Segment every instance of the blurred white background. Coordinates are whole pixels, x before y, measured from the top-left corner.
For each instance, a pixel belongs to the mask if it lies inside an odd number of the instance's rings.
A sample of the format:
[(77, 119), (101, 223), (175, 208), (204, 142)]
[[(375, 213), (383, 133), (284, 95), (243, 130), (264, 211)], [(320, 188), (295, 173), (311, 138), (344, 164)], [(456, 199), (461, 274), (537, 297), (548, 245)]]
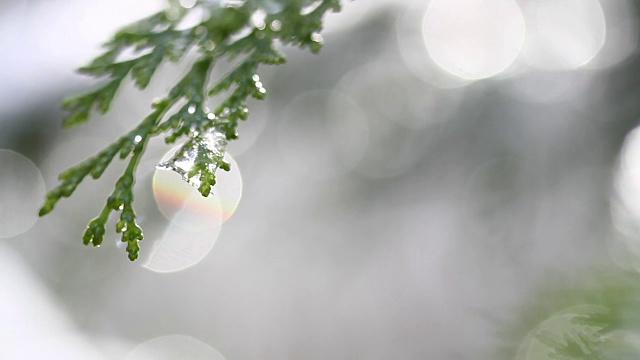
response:
[(342, 12), (327, 17), (323, 50), (317, 55), (290, 48), (288, 64), (263, 68), (260, 76), (268, 91), (267, 101), (251, 103), (249, 120), (239, 126), (240, 139), (229, 147), (234, 170), (220, 175), (215, 196), (204, 200), (174, 174), (156, 171), (155, 165), (172, 150), (160, 140), (153, 142), (141, 165), (136, 186), (136, 207), (145, 232), (140, 261), (129, 263), (114, 231), (99, 250), (82, 246), (82, 229), (101, 209), (123, 164), (116, 161), (100, 181), (85, 180), (71, 199), (62, 200), (52, 214), (38, 220), (37, 209), (61, 171), (93, 154), (149, 113), (152, 98), (163, 95), (189, 64), (165, 65), (144, 93), (125, 84), (108, 115), (94, 116), (88, 125), (63, 132), (58, 102), (64, 95), (93, 86), (96, 81), (75, 74), (73, 70), (89, 61), (117, 28), (163, 8), (166, 1), (17, 0), (0, 2), (0, 310), (0, 359), (474, 359), (496, 359), (495, 351), (508, 340), (519, 351), (518, 359), (540, 359), (531, 344), (503, 336), (529, 305), (535, 304), (538, 288), (557, 273), (574, 280), (595, 266), (617, 266), (636, 272), (640, 255), (640, 138), (637, 130), (640, 87), (637, 3), (627, 0), (518, 0), (345, 1)]

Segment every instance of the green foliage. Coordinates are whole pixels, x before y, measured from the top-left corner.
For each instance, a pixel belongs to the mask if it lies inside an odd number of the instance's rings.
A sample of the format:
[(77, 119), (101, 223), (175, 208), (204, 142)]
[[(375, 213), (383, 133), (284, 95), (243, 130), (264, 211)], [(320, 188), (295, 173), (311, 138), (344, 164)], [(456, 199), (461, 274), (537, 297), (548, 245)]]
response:
[[(116, 155), (129, 162), (100, 214), (89, 223), (83, 237), (84, 244), (98, 246), (102, 243), (111, 212), (121, 212), (115, 230), (121, 234), (130, 260), (137, 259), (143, 232), (137, 223), (133, 203), (133, 188), (137, 166), (150, 138), (161, 135), (168, 144), (185, 139), (184, 144), (169, 162), (159, 165), (178, 172), (204, 196), (210, 195), (215, 182), (215, 173), (218, 168), (229, 171), (230, 165), (223, 159), (227, 141), (236, 139), (238, 122), (248, 119), (248, 110), (246, 104), (248, 98), (264, 99), (266, 91), (257, 73), (259, 66), (285, 63), (286, 58), (276, 47), (277, 43), (307, 48), (316, 53), (322, 45), (321, 29), (323, 15), (330, 10), (339, 11), (339, 0), (321, 0), (313, 2), (301, 0), (233, 1), (225, 2), (201, 0), (192, 9), (185, 9), (175, 2), (167, 9), (121, 29), (105, 46), (105, 51), (88, 65), (79, 69), (81, 73), (97, 77), (106, 77), (106, 82), (97, 89), (65, 99), (62, 106), (70, 112), (62, 124), (67, 128), (87, 122), (93, 110), (103, 113), (107, 112), (123, 80), (130, 76), (138, 88), (145, 89), (162, 61), (178, 62), (189, 50), (196, 49), (198, 58), (189, 71), (169, 92), (163, 99), (152, 104), (153, 111), (140, 124), (97, 154), (62, 173), (59, 178), (61, 183), (49, 192), (39, 213), (41, 217), (50, 212), (61, 198), (71, 196), (78, 185), (89, 175), (95, 179), (100, 177)], [(216, 61), (240, 59), (237, 66), (214, 84), (210, 84), (209, 74)], [(188, 13), (198, 8), (206, 14), (200, 23), (190, 28), (180, 30), (180, 25)], [(208, 97), (224, 93), (229, 95), (212, 111), (204, 104)], [(188, 169), (177, 165), (181, 159), (192, 158), (193, 162)], [(128, 60), (119, 60), (127, 50), (136, 55)], [(173, 113), (169, 113), (170, 108), (182, 102), (186, 103)]]
[(556, 278), (544, 291), (540, 292), (534, 301), (517, 316), (518, 323), (510, 326), (505, 336), (508, 340), (497, 358), (523, 360), (545, 359), (560, 360), (584, 359), (589, 360), (615, 360), (640, 358), (640, 313), (637, 309), (637, 305), (640, 300), (640, 275), (617, 269), (612, 269), (590, 275), (580, 280)]

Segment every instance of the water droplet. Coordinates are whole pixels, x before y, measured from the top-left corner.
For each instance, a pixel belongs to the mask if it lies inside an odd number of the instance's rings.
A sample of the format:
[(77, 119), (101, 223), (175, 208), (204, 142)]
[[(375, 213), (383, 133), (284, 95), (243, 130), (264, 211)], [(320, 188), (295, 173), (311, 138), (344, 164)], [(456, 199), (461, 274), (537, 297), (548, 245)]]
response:
[(266, 89), (264, 88), (259, 88), (259, 92), (263, 94), (267, 93), (266, 92)]
[(181, 6), (187, 9), (189, 9), (193, 7), (196, 4), (197, 0), (180, 0), (179, 2)]
[(244, 5), (246, 1), (244, 0), (227, 0), (223, 2), (223, 6), (226, 7), (240, 7)]
[(142, 140), (142, 136), (138, 135), (136, 135), (134, 139), (134, 143), (136, 143), (136, 144), (140, 142)]
[(258, 74), (253, 74), (252, 78), (254, 82), (256, 82), (260, 81), (260, 78)]
[(258, 80), (255, 84), (256, 87), (261, 88), (263, 87), (263, 84), (259, 81)]
[(210, 51), (214, 50), (216, 45), (212, 40), (207, 40), (204, 44), (204, 46), (205, 50)]
[[(198, 174), (188, 179), (188, 173), (194, 165), (197, 158), (201, 155), (210, 158), (222, 158), (226, 151), (228, 141), (224, 133), (214, 128), (208, 130), (201, 134), (194, 132), (194, 136), (197, 138), (189, 148), (181, 148), (168, 160), (157, 165), (158, 169), (175, 171), (186, 181), (194, 187), (198, 188), (201, 182)], [(214, 174), (218, 166), (214, 160), (207, 165), (207, 169)]]
[(203, 26), (198, 26), (195, 30), (195, 35), (199, 37), (203, 37), (206, 36), (207, 32), (207, 28)]
[(271, 30), (276, 32), (281, 30), (282, 26), (282, 25), (281, 21), (277, 20), (273, 20), (270, 25)]
[(265, 22), (266, 14), (264, 11), (259, 9), (252, 14), (251, 19), (252, 22), (254, 26), (260, 30), (264, 30), (266, 26)]
[(196, 106), (194, 105), (190, 105), (188, 108), (188, 113), (190, 114), (194, 114), (196, 110)]
[(323, 42), (323, 38), (321, 34), (317, 33), (312, 33), (310, 38), (311, 38), (312, 41), (317, 43), (321, 43)]

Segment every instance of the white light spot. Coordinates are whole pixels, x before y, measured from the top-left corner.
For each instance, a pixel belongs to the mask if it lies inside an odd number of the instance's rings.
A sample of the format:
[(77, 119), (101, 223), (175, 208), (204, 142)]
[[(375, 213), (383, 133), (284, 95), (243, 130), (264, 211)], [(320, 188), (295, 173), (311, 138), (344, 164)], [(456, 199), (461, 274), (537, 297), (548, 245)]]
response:
[(622, 205), (629, 214), (636, 222), (640, 223), (640, 129), (636, 128), (627, 137), (621, 152), (620, 167), (616, 181), (616, 188)]
[(281, 30), (282, 26), (282, 25), (281, 21), (277, 20), (273, 20), (270, 25), (271, 30), (276, 32)]
[(604, 14), (602, 8), (597, 0), (541, 0), (528, 3), (524, 10), (524, 14), (528, 28), (526, 40), (523, 49), (524, 58), (532, 66), (543, 69), (552, 70), (565, 70), (574, 69), (590, 62), (598, 53), (604, 44), (606, 35), (606, 30)]
[(265, 20), (266, 16), (266, 12), (262, 10), (258, 10), (252, 14), (251, 19), (252, 22), (255, 27), (260, 30), (264, 30), (266, 26)]
[(621, 153), (615, 180), (615, 193), (611, 207), (612, 219), (617, 231), (616, 235), (610, 249), (613, 259), (621, 266), (639, 271), (638, 259), (640, 258), (640, 243), (639, 239), (640, 231), (640, 128), (636, 128), (627, 135)]
[(8, 150), (0, 150), (0, 238), (6, 238), (16, 236), (29, 230), (36, 223), (38, 208), (44, 200), (45, 188), (43, 178), (38, 168), (27, 158), (15, 152)]
[(524, 20), (517, 4), (511, 0), (433, 0), (425, 13), (423, 24), (423, 33), (425, 42), (431, 58), (443, 69), (464, 79), (478, 79), (493, 76), (505, 70), (514, 60), (520, 52), (524, 40), (525, 30)]
[(134, 139), (134, 141), (136, 144), (140, 142), (142, 140), (142, 136), (138, 135), (136, 135)]
[(606, 21), (606, 40), (602, 48), (593, 60), (592, 60), (585, 66), (589, 68), (606, 68), (618, 64), (627, 58), (636, 50), (638, 42), (638, 24), (635, 5), (629, 0), (608, 0), (600, 2)]
[(409, 7), (396, 21), (396, 26), (397, 40), (401, 56), (406, 67), (417, 77), (423, 81), (439, 88), (456, 88), (468, 85), (471, 81), (459, 77), (445, 71), (433, 62), (426, 48), (422, 31), (424, 14), (426, 10), (425, 4), (420, 4), (416, 6)]
[(179, 2), (181, 6), (187, 9), (189, 9), (196, 5), (197, 0), (180, 0)]
[(317, 33), (313, 33), (312, 35), (311, 33), (311, 40), (314, 42), (321, 43), (323, 42), (323, 38), (321, 34)]

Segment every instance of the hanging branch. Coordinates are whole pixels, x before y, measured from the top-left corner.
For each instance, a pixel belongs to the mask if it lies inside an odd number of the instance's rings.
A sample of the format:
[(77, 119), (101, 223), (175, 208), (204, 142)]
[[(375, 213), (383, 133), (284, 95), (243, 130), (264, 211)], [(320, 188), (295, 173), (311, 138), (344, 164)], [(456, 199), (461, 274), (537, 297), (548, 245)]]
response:
[[(50, 213), (61, 198), (71, 196), (78, 185), (89, 175), (95, 179), (100, 177), (116, 155), (129, 162), (100, 214), (89, 222), (83, 236), (84, 244), (98, 246), (102, 243), (106, 229), (106, 222), (112, 212), (120, 212), (115, 231), (122, 234), (121, 241), (127, 243), (126, 251), (130, 260), (136, 260), (140, 249), (138, 242), (144, 238), (142, 229), (137, 223), (133, 203), (133, 188), (136, 170), (150, 137), (163, 136), (167, 145), (183, 139), (184, 143), (172, 158), (157, 167), (176, 171), (204, 196), (209, 196), (216, 181), (215, 172), (219, 168), (229, 172), (230, 164), (223, 159), (228, 141), (236, 139), (238, 122), (248, 119), (248, 109), (246, 103), (248, 98), (264, 99), (266, 91), (257, 73), (259, 66), (281, 64), (287, 60), (276, 48), (276, 42), (309, 49), (316, 54), (322, 46), (321, 28), (323, 15), (330, 10), (340, 11), (339, 0), (321, 0), (308, 5), (302, 0), (279, 0), (262, 7), (262, 1), (231, 2), (199, 1), (189, 10), (174, 3), (168, 10), (160, 12), (121, 29), (105, 46), (105, 51), (88, 65), (79, 69), (81, 73), (97, 77), (106, 77), (107, 81), (97, 89), (64, 99), (62, 106), (69, 112), (63, 122), (63, 127), (72, 127), (87, 122), (93, 110), (103, 113), (107, 112), (123, 80), (129, 75), (139, 89), (146, 88), (159, 65), (164, 61), (178, 62), (190, 49), (196, 48), (199, 56), (188, 73), (171, 89), (166, 97), (152, 104), (153, 111), (139, 125), (95, 155), (60, 174), (60, 184), (47, 193), (46, 199), (39, 212), (40, 216)], [(239, 57), (243, 60), (227, 74), (213, 84), (209, 85), (209, 73), (217, 61), (223, 59), (232, 60)], [(188, 29), (178, 30), (180, 24), (189, 12), (196, 9), (203, 11), (205, 15), (200, 23)], [(224, 92), (230, 93), (212, 112), (204, 104), (208, 98)], [(118, 60), (126, 50), (140, 56), (127, 60)], [(167, 112), (180, 101), (187, 103), (172, 114)]]

